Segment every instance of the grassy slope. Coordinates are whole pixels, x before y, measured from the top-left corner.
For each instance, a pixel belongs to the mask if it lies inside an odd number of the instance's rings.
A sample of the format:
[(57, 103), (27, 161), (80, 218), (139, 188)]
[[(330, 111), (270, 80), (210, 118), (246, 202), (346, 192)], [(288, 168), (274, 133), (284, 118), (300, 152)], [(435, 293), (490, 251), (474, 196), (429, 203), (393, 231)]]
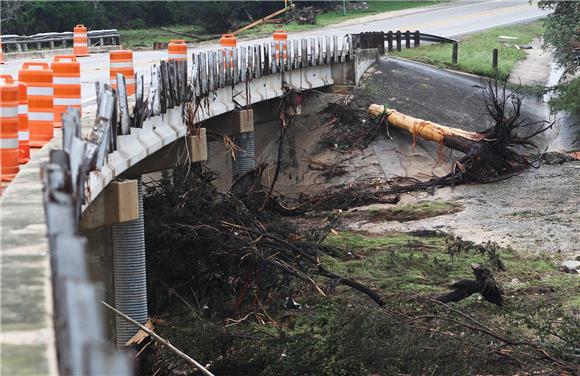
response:
[[(525, 51), (516, 48), (514, 44), (521, 45), (530, 43), (532, 39), (543, 34), (542, 20), (536, 22), (495, 28), (463, 38), (459, 43), (458, 62), (456, 66), (451, 63), (451, 54), (452, 48), (451, 44), (424, 45), (419, 48), (404, 50), (400, 52), (394, 52), (393, 55), (437, 65), (480, 75), (493, 76), (492, 61), (492, 52), (494, 48), (498, 48), (498, 70), (501, 78), (505, 78), (517, 61), (525, 58)], [(518, 39), (501, 39), (500, 36), (516, 37)]]
[[(337, 235), (332, 235), (326, 240), (330, 244), (340, 246), (353, 253), (353, 258), (324, 256), (324, 262), (338, 272), (382, 289), (390, 288), (396, 286), (403, 291), (426, 292), (446, 292), (446, 285), (452, 281), (473, 277), (470, 268), (471, 263), (491, 264), (490, 258), (473, 249), (457, 253), (451, 257), (447, 247), (454, 242), (451, 238), (437, 234), (396, 233), (377, 236), (360, 233), (344, 232)], [(580, 308), (580, 279), (572, 275), (563, 273), (558, 270), (556, 261), (545, 255), (524, 255), (509, 249), (497, 247), (496, 252), (505, 265), (506, 271), (494, 270), (496, 281), (504, 285), (507, 295), (514, 297), (513, 301), (508, 297), (506, 307), (516, 309), (526, 300), (526, 305), (542, 302), (549, 302), (576, 309)], [(474, 304), (476, 296), (466, 300), (462, 305)], [(537, 290), (548, 291), (546, 295), (536, 296)]]
[[(333, 11), (320, 14), (317, 19), (318, 25), (298, 25), (295, 21), (285, 25), (266, 25), (252, 29), (241, 35), (243, 37), (262, 35), (267, 35), (278, 29), (282, 28), (290, 32), (309, 30), (323, 27), (355, 18), (373, 15), (380, 13), (436, 4), (441, 0), (429, 0), (425, 1), (370, 1), (368, 9), (364, 10), (348, 10), (346, 16), (342, 16), (342, 11)], [(127, 47), (152, 47), (153, 42), (162, 42), (180, 38), (180, 36), (173, 35), (159, 28), (152, 28), (149, 29), (120, 30), (122, 44)], [(168, 29), (187, 34), (199, 35), (203, 34), (203, 30), (199, 26), (183, 25), (167, 26)]]
[[(438, 233), (389, 233), (380, 236), (344, 231), (328, 237), (325, 243), (341, 247), (340, 254), (321, 256), (321, 261), (332, 270), (360, 281), (385, 297), (386, 307), (380, 308), (364, 295), (343, 286), (329, 287), (327, 280), (321, 278), (316, 282), (334, 292), (325, 297), (315, 294), (311, 287), (291, 289), (290, 295), (302, 305), (302, 309), (283, 309), (278, 305), (259, 307), (252, 313), (238, 312), (239, 323), (224, 327), (222, 320), (204, 321), (191, 305), (182, 305), (182, 314), (174, 311), (171, 316), (163, 316), (157, 327), (160, 334), (169, 339), (179, 348), (204, 360), (216, 360), (211, 369), (217, 374), (256, 375), (268, 376), (316, 374), (320, 375), (419, 374), (506, 374), (538, 370), (557, 370), (544, 363), (528, 363), (530, 348), (502, 347), (492, 338), (445, 321), (412, 318), (445, 316), (450, 313), (435, 303), (424, 299), (446, 291), (447, 284), (465, 278), (473, 278), (469, 266), (474, 262), (488, 264), (489, 258), (478, 251), (467, 248), (450, 256), (447, 247), (458, 243), (451, 237)], [(569, 346), (546, 332), (551, 330), (574, 342), (580, 335), (575, 323), (580, 305), (580, 278), (558, 271), (554, 260), (544, 256), (525, 256), (510, 250), (491, 246), (505, 264), (506, 271), (494, 270), (494, 275), (506, 293), (504, 308), (500, 308), (483, 301), (476, 295), (450, 305), (463, 311), (507, 337), (540, 342), (553, 353), (558, 354)], [(524, 360), (519, 367), (509, 360), (512, 356)], [(217, 357), (226, 348), (226, 356)], [(502, 351), (510, 357), (504, 359)]]
[(323, 13), (317, 16), (317, 25), (300, 25), (296, 22), (292, 22), (284, 25), (266, 25), (254, 28), (243, 34), (244, 36), (262, 34), (267, 34), (281, 28), (289, 32), (303, 31), (315, 29), (357, 18), (387, 12), (437, 4), (441, 0), (433, 0), (429, 1), (368, 1), (368, 9), (362, 10), (348, 10), (345, 17), (342, 11), (331, 11)]
[[(121, 41), (123, 46), (128, 48), (139, 47), (147, 47), (152, 48), (153, 42), (168, 42), (172, 39), (184, 39), (188, 40), (188, 38), (173, 34), (159, 28), (148, 28), (144, 29), (120, 30)], [(198, 26), (182, 25), (176, 25), (174, 26), (167, 26), (168, 29), (178, 32), (195, 35), (202, 35), (202, 28)]]

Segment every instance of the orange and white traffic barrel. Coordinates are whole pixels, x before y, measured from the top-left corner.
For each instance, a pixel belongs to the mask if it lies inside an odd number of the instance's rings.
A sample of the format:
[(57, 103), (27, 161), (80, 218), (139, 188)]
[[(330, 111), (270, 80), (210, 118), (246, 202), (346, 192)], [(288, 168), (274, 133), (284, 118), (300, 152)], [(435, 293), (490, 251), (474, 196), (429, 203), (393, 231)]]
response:
[(117, 86), (116, 74), (120, 73), (124, 75), (127, 89), (127, 95), (132, 95), (135, 91), (135, 83), (133, 63), (133, 54), (131, 50), (115, 50), (110, 52), (109, 56), (110, 58), (110, 83), (115, 90)]
[(53, 98), (54, 93), (53, 84), (53, 73), (48, 63), (42, 62), (25, 62), (19, 72), (19, 81), (23, 82), (27, 84), (28, 105), (28, 114), (30, 137), (29, 143), (30, 147), (36, 148), (41, 147), (50, 141), (53, 136), (53, 127), (54, 117)]
[(171, 40), (168, 45), (168, 60), (172, 60), (185, 61), (187, 60), (187, 45), (185, 40)]
[(76, 25), (73, 30), (73, 54), (78, 57), (85, 56), (89, 55), (88, 49), (88, 45), (87, 28), (83, 25)]
[[(228, 54), (230, 57), (232, 67), (233, 65), (233, 52), (237, 45), (237, 40), (234, 34), (223, 34), (221, 38), (220, 39), (220, 45), (224, 50), (224, 55), (226, 62)], [(225, 61), (224, 64), (225, 66)]]
[(19, 82), (18, 111), (18, 160), (21, 165), (28, 162), (30, 158), (29, 131), (28, 116), (28, 104), (27, 85), (23, 82)]
[(62, 114), (66, 111), (67, 107), (71, 107), (81, 109), (81, 91), (80, 64), (74, 55), (59, 55), (54, 57), (51, 67), (53, 72), (54, 98), (54, 127), (58, 128), (62, 126)]
[(9, 182), (15, 177), (19, 170), (18, 155), (18, 85), (15, 83), (10, 75), (0, 75), (0, 169), (0, 179), (4, 182)]
[(281, 58), (285, 61), (287, 60), (288, 47), (288, 43), (287, 39), (288, 35), (286, 31), (280, 30), (276, 30), (273, 34), (274, 43), (275, 47), (275, 54), (276, 62), (279, 63)]

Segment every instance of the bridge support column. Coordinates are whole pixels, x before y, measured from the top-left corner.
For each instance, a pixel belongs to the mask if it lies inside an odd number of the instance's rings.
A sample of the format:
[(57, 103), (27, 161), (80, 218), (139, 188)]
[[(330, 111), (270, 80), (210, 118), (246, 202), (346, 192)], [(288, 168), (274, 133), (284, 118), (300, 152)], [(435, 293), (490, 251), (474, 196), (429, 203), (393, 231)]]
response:
[(254, 116), (252, 109), (246, 109), (234, 113), (234, 129), (235, 141), (237, 148), (235, 152), (232, 166), (234, 183), (233, 188), (233, 193), (237, 195), (242, 194), (247, 191), (250, 180), (248, 176), (242, 176), (246, 173), (256, 167), (255, 150)]
[[(140, 177), (138, 183), (138, 195), (139, 217), (135, 220), (112, 226), (112, 244), (114, 259), (114, 275), (115, 307), (119, 310), (140, 323), (145, 324), (148, 318), (147, 299), (146, 270), (143, 198), (144, 188)], [(122, 318), (116, 317), (116, 330), (117, 346), (123, 346), (137, 332), (136, 328)]]

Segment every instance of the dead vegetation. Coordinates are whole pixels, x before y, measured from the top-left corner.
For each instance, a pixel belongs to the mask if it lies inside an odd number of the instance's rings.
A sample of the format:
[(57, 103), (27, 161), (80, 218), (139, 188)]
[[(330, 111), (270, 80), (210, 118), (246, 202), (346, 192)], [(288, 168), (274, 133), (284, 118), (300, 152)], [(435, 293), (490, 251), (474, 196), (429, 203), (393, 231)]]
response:
[[(150, 310), (161, 335), (217, 375), (287, 375), (452, 374), (500, 374), (531, 373), (553, 375), (578, 373), (579, 304), (570, 293), (579, 287), (573, 276), (559, 274), (550, 261), (526, 258), (491, 243), (480, 245), (435, 232), (385, 234), (379, 237), (345, 231), (341, 228), (342, 210), (375, 203), (397, 203), (403, 193), (474, 181), (492, 181), (538, 163), (520, 154), (521, 149), (533, 147), (532, 138), (550, 125), (519, 120), (520, 98), (499, 89), (497, 85), (487, 87), (486, 100), (495, 126), (482, 132), (484, 142), (466, 153), (450, 174), (425, 181), (410, 178), (384, 179), (363, 179), (289, 197), (275, 190), (278, 173), (288, 167), (290, 151), (283, 149), (293, 123), (285, 120), (286, 107), (281, 105), (281, 132), (275, 178), (267, 188), (262, 186), (263, 163), (248, 173), (246, 190), (240, 194), (218, 193), (211, 183), (216, 176), (206, 169), (174, 170), (173, 174), (148, 186), (146, 201), (147, 256)], [(337, 106), (327, 120), (332, 126), (322, 141), (324, 146), (339, 151), (367, 147), (386, 125)], [(140, 353), (145, 373), (159, 375), (194, 375), (197, 371), (154, 343)], [(451, 204), (444, 207), (383, 211), (379, 219), (411, 220), (461, 210)], [(310, 167), (328, 178), (344, 175), (347, 155), (334, 165), (310, 159)], [(521, 131), (540, 126), (524, 135)]]

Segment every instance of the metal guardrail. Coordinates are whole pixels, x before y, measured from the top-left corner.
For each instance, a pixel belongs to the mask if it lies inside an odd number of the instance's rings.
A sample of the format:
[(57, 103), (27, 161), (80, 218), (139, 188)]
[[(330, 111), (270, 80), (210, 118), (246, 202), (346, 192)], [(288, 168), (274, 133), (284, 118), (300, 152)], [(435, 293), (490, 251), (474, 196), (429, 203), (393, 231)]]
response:
[(420, 40), (423, 41), (429, 42), (444, 43), (454, 43), (458, 41), (456, 40), (444, 37), (431, 34), (424, 33), (420, 33)]
[[(29, 50), (40, 50), (46, 48), (52, 49), (72, 47), (73, 41), (73, 32), (52, 32), (50, 33), (40, 33), (29, 36), (11, 35), (2, 35), (1, 38), (3, 52), (25, 52)], [(115, 45), (120, 45), (120, 35), (117, 29), (112, 29), (108, 30), (94, 30), (87, 33), (88, 42), (90, 47), (96, 46)]]
[(457, 44), (456, 40), (444, 37), (426, 33), (423, 33), (418, 30), (413, 32), (408, 30), (403, 32), (402, 31), (374, 32), (365, 32), (352, 35), (354, 48), (377, 48), (380, 54), (385, 54), (385, 41), (387, 45), (387, 51), (390, 52), (396, 48), (397, 51), (401, 51), (403, 43), (405, 44), (405, 48), (418, 47), (421, 42), (448, 43)]

